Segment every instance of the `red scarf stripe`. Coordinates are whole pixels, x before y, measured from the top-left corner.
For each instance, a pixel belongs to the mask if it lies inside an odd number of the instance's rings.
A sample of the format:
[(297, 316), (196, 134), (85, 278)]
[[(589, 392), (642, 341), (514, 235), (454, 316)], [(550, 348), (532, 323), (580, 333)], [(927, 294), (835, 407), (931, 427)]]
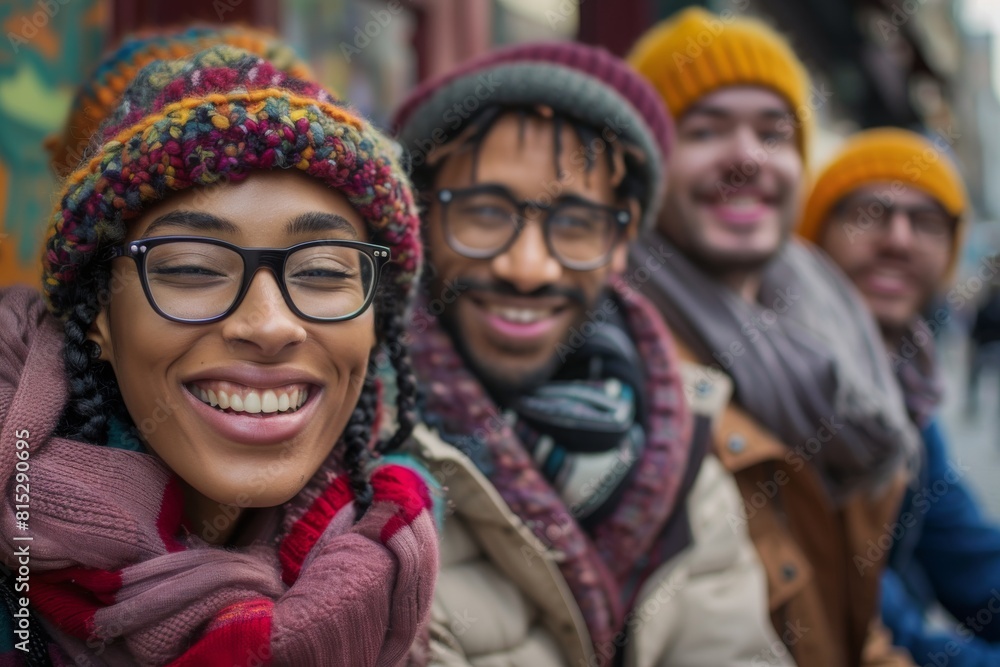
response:
[(159, 515), (156, 521), (156, 526), (167, 552), (177, 552), (185, 549), (184, 545), (179, 542), (177, 538), (182, 522), (184, 513), (183, 494), (178, 476), (173, 476), (165, 487)]
[(170, 667), (199, 667), (203, 665), (256, 665), (262, 667), (272, 665), (271, 636), (274, 602), (266, 598), (257, 598), (236, 603), (221, 610), (211, 622), (201, 638), (189, 649), (177, 659), (170, 663)]
[(373, 483), (377, 480), (373, 502), (391, 502), (399, 508), (394, 516), (390, 518), (380, 532), (380, 539), (384, 545), (401, 529), (411, 524), (421, 512), (432, 508), (432, 502), (427, 485), (417, 472), (403, 466), (393, 465), (385, 465), (372, 475)]
[(279, 549), (279, 557), (282, 568), (282, 578), (286, 585), (292, 586), (298, 578), (305, 559), (337, 512), (353, 500), (354, 496), (346, 475), (342, 475), (333, 480), (302, 517), (292, 526)]
[(113, 603), (122, 583), (122, 571), (107, 571), (75, 567), (32, 575), (30, 602), (43, 616), (49, 619), (62, 630), (80, 639), (88, 639), (94, 636), (94, 614), (105, 606)]

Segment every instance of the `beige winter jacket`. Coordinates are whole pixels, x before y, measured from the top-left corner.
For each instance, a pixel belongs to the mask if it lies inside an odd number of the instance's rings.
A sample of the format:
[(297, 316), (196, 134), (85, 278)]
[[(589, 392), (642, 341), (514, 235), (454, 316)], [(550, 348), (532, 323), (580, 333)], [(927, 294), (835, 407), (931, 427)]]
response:
[[(489, 481), (467, 457), (422, 425), (414, 434), (418, 454), (446, 490), (449, 512), (443, 526), (439, 577), (432, 613), (431, 638), (432, 664), (447, 667), (507, 667), (515, 665), (529, 667), (609, 665), (610, 661), (594, 652), (581, 612), (557, 564), (561, 555), (546, 548), (510, 509)], [(626, 617), (627, 639), (623, 649), (626, 667), (764, 665), (793, 665), (769, 623), (765, 573), (745, 529), (732, 530), (729, 519), (741, 513), (741, 497), (733, 479), (713, 455), (705, 456), (686, 503), (693, 543), (655, 571), (640, 591), (638, 602)], [(707, 401), (721, 408), (729, 397), (715, 397)]]

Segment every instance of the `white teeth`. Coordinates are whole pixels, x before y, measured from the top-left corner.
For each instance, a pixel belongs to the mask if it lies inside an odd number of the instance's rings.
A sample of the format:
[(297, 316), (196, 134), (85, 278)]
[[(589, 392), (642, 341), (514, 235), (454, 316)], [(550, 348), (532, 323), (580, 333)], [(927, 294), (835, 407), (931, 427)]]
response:
[(760, 203), (759, 198), (750, 196), (737, 196), (729, 199), (729, 205), (737, 207), (755, 206)]
[(261, 413), (270, 414), (295, 410), (303, 406), (308, 398), (308, 391), (304, 389), (295, 389), (290, 392), (284, 391), (280, 392), (273, 389), (259, 390), (251, 389), (242, 393), (228, 393), (221, 389), (217, 391), (211, 389), (207, 390), (195, 385), (188, 385), (191, 392), (205, 403), (223, 410), (231, 410), (235, 412), (245, 412), (249, 414), (257, 414)]
[(265, 413), (273, 413), (278, 411), (279, 404), (278, 399), (274, 391), (268, 390), (264, 392), (261, 401), (261, 410)]
[(256, 414), (261, 412), (262, 406), (261, 396), (255, 391), (251, 391), (243, 399), (243, 410), (251, 414)]
[(516, 323), (529, 324), (540, 320), (548, 316), (553, 312), (552, 309), (537, 309), (517, 308), (497, 307), (490, 307), (490, 311), (508, 321)]

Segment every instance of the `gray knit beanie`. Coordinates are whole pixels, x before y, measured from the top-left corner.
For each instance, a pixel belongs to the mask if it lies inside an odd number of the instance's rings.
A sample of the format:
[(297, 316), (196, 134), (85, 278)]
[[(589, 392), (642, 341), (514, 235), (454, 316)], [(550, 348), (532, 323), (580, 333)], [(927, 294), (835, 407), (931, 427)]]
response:
[(597, 128), (606, 139), (619, 137), (639, 150), (642, 159), (635, 163), (646, 194), (642, 201), (642, 230), (650, 228), (658, 211), (663, 191), (663, 164), (672, 143), (673, 125), (660, 97), (650, 85), (624, 62), (604, 50), (570, 42), (556, 42), (519, 45), (492, 52), (445, 75), (429, 81), (416, 88), (397, 111), (394, 121), (398, 139), (408, 153), (412, 166), (421, 167), (433, 149), (447, 143), (463, 131), (470, 119), (485, 105), (518, 106), (543, 105)]

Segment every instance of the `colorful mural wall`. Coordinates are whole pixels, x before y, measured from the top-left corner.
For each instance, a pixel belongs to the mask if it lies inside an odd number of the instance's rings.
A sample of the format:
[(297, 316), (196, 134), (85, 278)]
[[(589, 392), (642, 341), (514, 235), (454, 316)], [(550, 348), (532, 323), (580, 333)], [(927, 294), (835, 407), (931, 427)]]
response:
[(52, 210), (55, 182), (44, 146), (45, 138), (59, 130), (65, 120), (75, 86), (87, 76), (101, 54), (107, 20), (108, 0), (4, 0), (0, 5), (0, 160), (0, 286), (16, 283), (40, 284), (41, 241)]

